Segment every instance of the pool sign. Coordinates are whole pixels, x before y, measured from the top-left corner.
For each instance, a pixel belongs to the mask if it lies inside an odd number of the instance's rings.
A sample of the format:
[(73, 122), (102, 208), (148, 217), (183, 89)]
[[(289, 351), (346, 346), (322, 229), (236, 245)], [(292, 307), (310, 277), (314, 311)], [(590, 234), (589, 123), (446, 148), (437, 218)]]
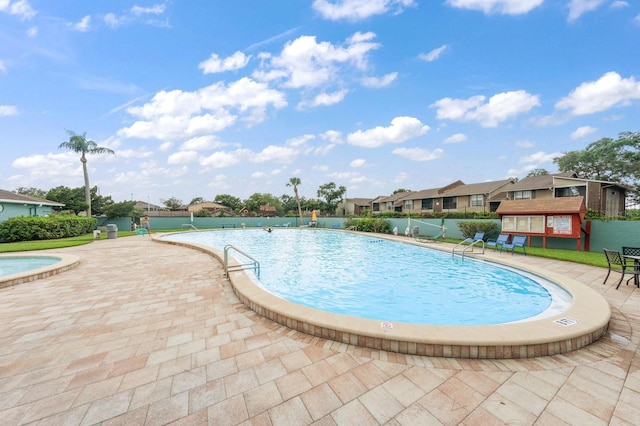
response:
[(556, 323), (560, 325), (567, 326), (569, 326), (577, 324), (579, 321), (579, 320), (574, 318), (568, 317), (564, 317), (553, 321)]
[(384, 329), (393, 329), (393, 323), (389, 322), (382, 322), (381, 324), (381, 328)]

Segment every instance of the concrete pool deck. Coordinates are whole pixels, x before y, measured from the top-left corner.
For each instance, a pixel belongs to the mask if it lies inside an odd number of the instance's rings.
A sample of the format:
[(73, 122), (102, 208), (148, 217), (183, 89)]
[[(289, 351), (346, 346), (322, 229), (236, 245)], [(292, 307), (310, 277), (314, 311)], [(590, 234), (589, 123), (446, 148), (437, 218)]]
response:
[[(139, 236), (97, 241), (84, 246), (41, 252), (36, 254), (68, 254), (80, 257), (80, 264), (73, 270), (0, 290), (0, 424), (72, 425), (77, 424), (251, 424), (255, 425), (356, 424), (369, 425), (480, 424), (640, 424), (640, 358), (638, 346), (640, 291), (630, 284), (615, 291), (615, 276), (602, 286), (606, 269), (519, 255), (513, 256), (513, 261), (566, 276), (602, 294), (611, 306), (612, 318), (607, 335), (592, 345), (566, 354), (522, 359), (459, 359), (408, 355), (350, 345), (307, 335), (263, 318), (242, 305), (223, 276), (223, 266), (205, 253), (173, 245), (154, 243), (151, 238)], [(488, 252), (484, 256), (512, 256)]]

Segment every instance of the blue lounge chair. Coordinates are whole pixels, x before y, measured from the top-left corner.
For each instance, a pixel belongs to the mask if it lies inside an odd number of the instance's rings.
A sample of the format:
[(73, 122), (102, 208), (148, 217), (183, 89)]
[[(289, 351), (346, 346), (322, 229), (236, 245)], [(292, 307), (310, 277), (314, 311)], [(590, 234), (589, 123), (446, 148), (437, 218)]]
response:
[(526, 255), (526, 251), (525, 244), (527, 241), (527, 236), (525, 235), (513, 235), (511, 243), (506, 243), (501, 245), (500, 251), (501, 253), (503, 249), (511, 250), (513, 256), (516, 247), (520, 247), (522, 248), (525, 255)]
[(494, 251), (506, 243), (507, 243), (509, 236), (509, 234), (501, 234), (496, 238), (498, 239), (488, 239), (486, 242), (486, 246), (489, 247), (493, 247)]

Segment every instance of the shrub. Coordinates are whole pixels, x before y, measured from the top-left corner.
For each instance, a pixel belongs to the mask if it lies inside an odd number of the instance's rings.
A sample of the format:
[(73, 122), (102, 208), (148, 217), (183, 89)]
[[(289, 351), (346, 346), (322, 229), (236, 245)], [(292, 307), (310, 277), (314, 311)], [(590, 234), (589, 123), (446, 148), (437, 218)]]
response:
[(378, 218), (366, 217), (364, 218), (354, 218), (346, 220), (344, 225), (346, 229), (351, 226), (356, 226), (357, 230), (365, 232), (385, 233), (389, 233), (390, 227), (390, 222), (387, 220)]
[(497, 223), (491, 222), (480, 222), (471, 221), (467, 222), (457, 222), (457, 225), (465, 238), (469, 238), (474, 236), (478, 232), (485, 232), (485, 240), (489, 238), (495, 238), (499, 232)]
[(0, 241), (7, 242), (11, 242), (41, 240), (55, 239), (83, 235), (92, 232), (97, 223), (97, 219), (84, 217), (66, 216), (40, 217), (17, 217), (11, 218), (0, 224)]

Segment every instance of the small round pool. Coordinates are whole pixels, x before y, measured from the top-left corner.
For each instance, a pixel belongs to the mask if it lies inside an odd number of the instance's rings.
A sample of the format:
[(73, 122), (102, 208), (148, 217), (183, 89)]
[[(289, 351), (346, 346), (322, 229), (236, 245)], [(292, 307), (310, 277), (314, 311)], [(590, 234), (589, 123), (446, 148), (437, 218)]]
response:
[[(478, 325), (507, 323), (552, 315), (564, 310), (571, 304), (571, 296), (556, 284), (528, 273), (470, 258), (462, 259), (440, 251), (363, 235), (341, 232), (274, 229), (272, 233), (259, 229), (183, 233), (169, 236), (165, 238), (209, 246), (221, 250), (230, 243), (260, 262), (260, 276), (254, 281), (269, 292), (292, 302), (323, 311), (383, 321), (447, 325)], [(245, 261), (240, 253), (231, 251), (231, 255)]]
[(57, 274), (71, 269), (79, 264), (79, 258), (74, 255), (65, 254), (47, 255), (34, 255), (29, 253), (21, 254), (11, 253), (0, 255), (0, 288), (4, 288)]
[(21, 257), (13, 256), (11, 257), (0, 257), (0, 277), (6, 276), (45, 267), (61, 261), (61, 259), (57, 257), (39, 256), (25, 256)]

